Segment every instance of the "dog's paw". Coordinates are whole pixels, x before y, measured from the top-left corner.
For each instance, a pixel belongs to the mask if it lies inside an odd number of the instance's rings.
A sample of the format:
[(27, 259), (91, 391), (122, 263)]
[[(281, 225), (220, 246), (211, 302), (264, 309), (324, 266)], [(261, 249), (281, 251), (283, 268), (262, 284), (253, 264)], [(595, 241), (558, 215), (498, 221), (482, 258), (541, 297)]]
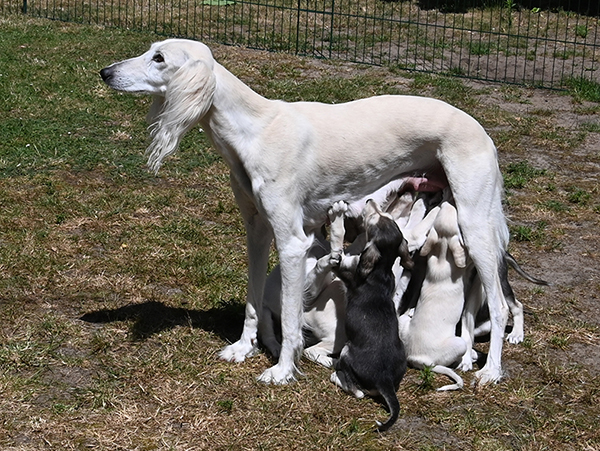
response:
[(287, 384), (296, 380), (296, 372), (294, 367), (289, 368), (280, 364), (278, 364), (264, 371), (257, 379), (260, 382), (267, 384), (283, 385)]
[(332, 223), (334, 219), (343, 215), (348, 211), (348, 204), (344, 201), (336, 201), (328, 210), (328, 215)]
[(318, 351), (308, 348), (303, 351), (303, 353), (306, 358), (310, 360), (327, 368), (333, 367), (333, 358)]
[(478, 355), (475, 349), (472, 348), (466, 352), (463, 356), (461, 362), (457, 367), (457, 369), (463, 372), (471, 371), (473, 369), (473, 365), (478, 359)]
[(330, 381), (343, 390), (347, 393), (354, 395), (358, 399), (364, 399), (365, 393), (347, 381), (346, 377), (343, 372), (337, 371), (330, 376)]
[(475, 381), (476, 385), (486, 385), (495, 383), (499, 382), (502, 377), (501, 369), (497, 368), (487, 368), (485, 367), (475, 373), (476, 380)]
[(513, 329), (513, 330), (506, 338), (507, 341), (512, 344), (518, 344), (524, 341), (524, 334), (522, 330)]
[(336, 252), (331, 252), (331, 254), (329, 254), (328, 263), (328, 267), (331, 268), (335, 268), (341, 266), (342, 256), (343, 253), (338, 251), (334, 251)]
[(461, 362), (457, 367), (458, 370), (463, 372), (467, 372), (472, 370), (473, 368), (473, 363), (470, 357), (469, 358), (465, 357), (464, 356)]
[(244, 361), (248, 357), (255, 355), (258, 351), (258, 347), (250, 342), (240, 340), (227, 346), (220, 351), (219, 356), (222, 360), (239, 363)]

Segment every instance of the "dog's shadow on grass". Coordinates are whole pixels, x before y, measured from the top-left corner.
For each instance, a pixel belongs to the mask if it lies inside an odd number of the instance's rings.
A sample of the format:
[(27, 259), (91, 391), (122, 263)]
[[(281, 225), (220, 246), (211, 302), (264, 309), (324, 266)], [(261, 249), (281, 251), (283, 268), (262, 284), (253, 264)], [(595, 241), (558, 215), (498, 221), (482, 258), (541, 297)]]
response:
[(231, 302), (218, 307), (207, 310), (194, 310), (181, 307), (172, 307), (157, 301), (147, 301), (139, 304), (130, 304), (114, 309), (106, 309), (89, 312), (80, 317), (80, 320), (90, 323), (108, 323), (122, 321), (131, 322), (130, 332), (132, 340), (143, 340), (153, 335), (178, 326), (186, 326), (201, 329), (215, 333), (225, 341), (233, 342), (239, 338), (242, 330), (244, 315), (244, 306), (240, 304)]

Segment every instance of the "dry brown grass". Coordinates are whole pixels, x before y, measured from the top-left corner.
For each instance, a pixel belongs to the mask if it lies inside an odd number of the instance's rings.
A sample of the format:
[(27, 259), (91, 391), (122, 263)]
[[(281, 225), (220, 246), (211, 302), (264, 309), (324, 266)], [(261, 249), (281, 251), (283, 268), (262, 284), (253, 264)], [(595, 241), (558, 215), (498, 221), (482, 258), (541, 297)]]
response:
[[(403, 409), (396, 427), (384, 436), (370, 433), (374, 419), (386, 418), (384, 408), (370, 400), (355, 400), (328, 382), (330, 371), (303, 360), (301, 380), (286, 387), (261, 386), (254, 378), (273, 362), (263, 353), (239, 365), (219, 361), (217, 351), (240, 333), (245, 291), (245, 241), (243, 229), (228, 183), (226, 166), (213, 154), (203, 136), (193, 131), (157, 178), (145, 172), (142, 154), (146, 142), (144, 116), (149, 101), (111, 92), (102, 85), (96, 72), (108, 62), (142, 51), (156, 36), (18, 18), (2, 19), (0, 107), (5, 138), (0, 145), (0, 388), (0, 450), (61, 450), (436, 450), (600, 450), (597, 422), (600, 378), (599, 240), (597, 236), (600, 208), (598, 177), (600, 159), (597, 105), (565, 94), (388, 71), (384, 69), (311, 60), (213, 45), (217, 59), (264, 95), (289, 99), (336, 101), (378, 93), (410, 92), (448, 99), (480, 119), (499, 144), (499, 161), (507, 176), (523, 178), (522, 186), (508, 189), (506, 209), (515, 236), (510, 249), (528, 271), (552, 281), (553, 287), (540, 289), (513, 277), (514, 287), (526, 310), (526, 341), (521, 345), (504, 347), (505, 380), (491, 387), (472, 388), (473, 374), (465, 374), (466, 389), (456, 393), (441, 393), (421, 388), (421, 374), (411, 369), (398, 392)], [(28, 67), (36, 59), (47, 64)], [(435, 377), (434, 387), (446, 383)]]

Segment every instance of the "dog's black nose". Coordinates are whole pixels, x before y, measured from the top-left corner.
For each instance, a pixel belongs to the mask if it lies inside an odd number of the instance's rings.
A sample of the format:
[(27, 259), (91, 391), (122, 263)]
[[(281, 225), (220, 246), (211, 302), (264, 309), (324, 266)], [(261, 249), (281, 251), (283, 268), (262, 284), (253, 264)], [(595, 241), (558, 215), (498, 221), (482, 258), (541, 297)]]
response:
[(112, 76), (112, 72), (108, 67), (103, 69), (100, 72), (101, 78), (102, 76), (103, 81), (107, 82)]

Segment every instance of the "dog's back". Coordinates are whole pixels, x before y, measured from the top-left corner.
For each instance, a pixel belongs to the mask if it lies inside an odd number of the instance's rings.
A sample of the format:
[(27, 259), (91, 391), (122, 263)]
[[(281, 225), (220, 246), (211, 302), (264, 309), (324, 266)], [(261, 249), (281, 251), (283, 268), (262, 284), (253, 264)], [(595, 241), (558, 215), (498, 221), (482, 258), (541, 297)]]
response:
[(385, 431), (396, 422), (399, 412), (399, 404), (396, 394), (397, 390), (406, 370), (406, 359), (403, 345), (398, 336), (398, 326), (393, 299), (395, 287), (395, 278), (391, 267), (401, 252), (406, 265), (410, 260), (402, 234), (393, 220), (375, 210), (370, 218), (365, 214), (369, 243), (361, 255), (356, 271), (347, 271), (342, 268), (336, 271), (347, 287), (346, 333), (348, 340), (342, 352), (336, 368), (338, 375), (350, 385), (343, 388), (356, 394), (362, 391), (372, 396), (382, 396), (390, 412), (390, 418), (378, 427), (378, 431)]

